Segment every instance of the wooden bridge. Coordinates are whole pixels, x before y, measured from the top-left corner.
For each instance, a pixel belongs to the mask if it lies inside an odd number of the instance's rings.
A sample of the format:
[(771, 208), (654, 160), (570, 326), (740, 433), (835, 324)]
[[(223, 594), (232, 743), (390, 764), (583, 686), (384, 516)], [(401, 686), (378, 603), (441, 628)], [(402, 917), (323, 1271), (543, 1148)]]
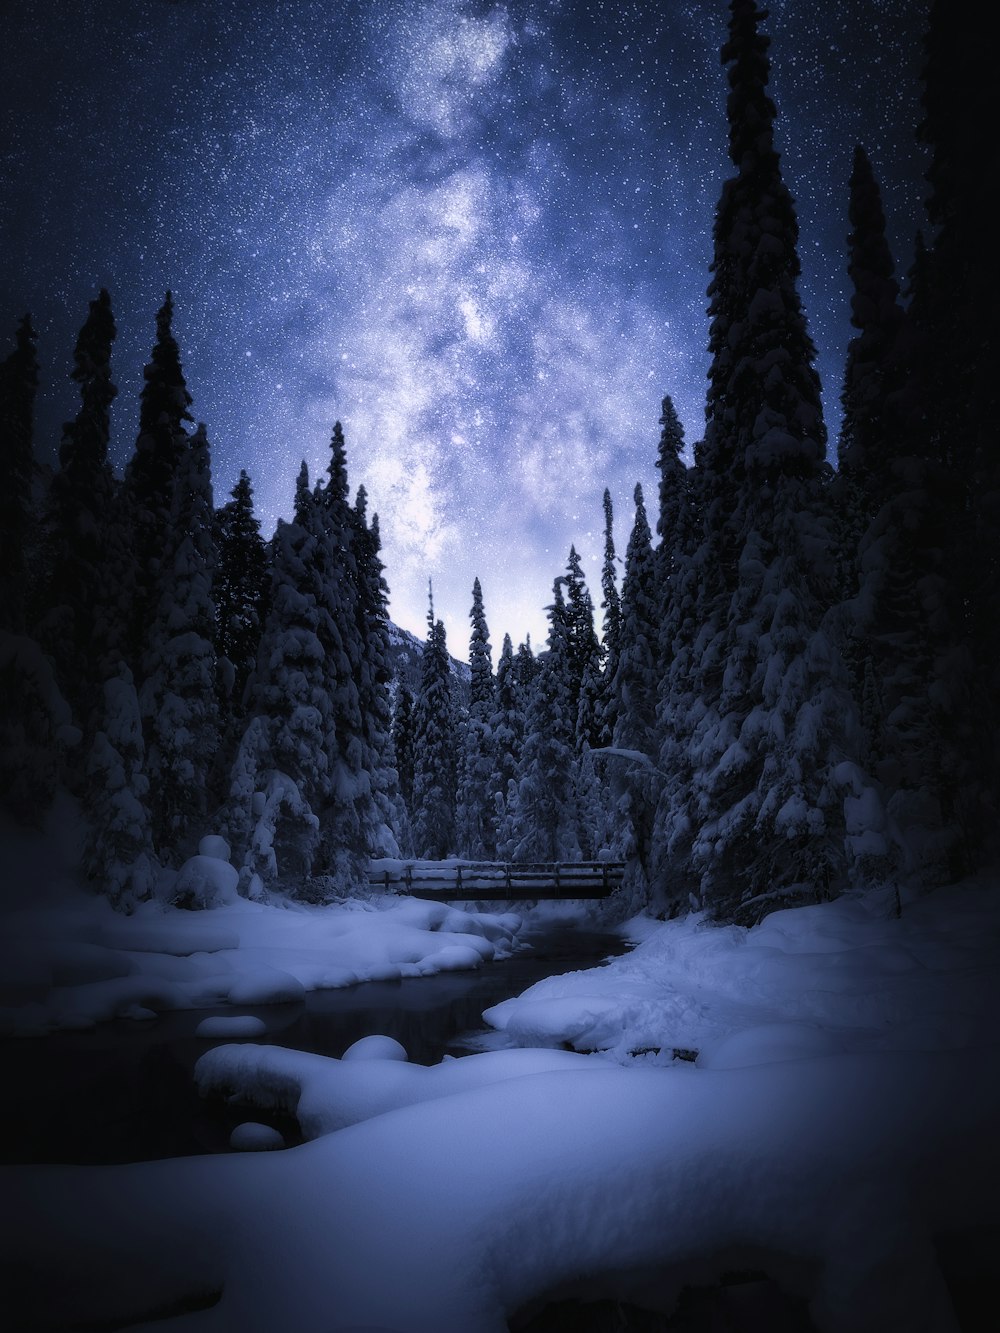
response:
[(438, 862), (420, 861), (373, 860), (370, 867), (369, 882), (372, 887), (385, 887), (435, 899), (485, 899), (515, 901), (546, 899), (604, 899), (623, 883), (624, 862), (593, 862), (513, 864), (453, 861)]

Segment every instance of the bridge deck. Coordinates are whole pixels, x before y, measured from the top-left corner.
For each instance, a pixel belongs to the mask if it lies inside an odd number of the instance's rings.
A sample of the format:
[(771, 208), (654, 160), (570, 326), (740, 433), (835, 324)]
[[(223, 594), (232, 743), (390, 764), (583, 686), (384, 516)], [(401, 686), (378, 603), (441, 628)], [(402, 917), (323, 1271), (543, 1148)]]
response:
[(444, 899), (500, 899), (510, 901), (546, 899), (600, 899), (609, 896), (622, 882), (624, 867), (623, 862), (593, 862), (514, 864), (510, 863), (391, 861), (372, 861), (369, 876), (370, 885), (401, 890), (415, 895)]

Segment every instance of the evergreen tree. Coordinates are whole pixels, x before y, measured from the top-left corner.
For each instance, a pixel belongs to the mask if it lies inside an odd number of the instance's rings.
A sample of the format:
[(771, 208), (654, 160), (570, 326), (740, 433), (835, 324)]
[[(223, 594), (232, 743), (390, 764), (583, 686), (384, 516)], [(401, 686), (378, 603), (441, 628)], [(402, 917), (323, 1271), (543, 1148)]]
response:
[(574, 745), (580, 749), (584, 743), (594, 746), (599, 743), (601, 730), (600, 707), (601, 683), (601, 651), (594, 624), (593, 602), (586, 585), (578, 553), (571, 545), (564, 581), (565, 592), (570, 703), (574, 716)]
[(152, 826), (155, 848), (164, 862), (183, 861), (204, 834), (212, 802), (208, 783), (210, 762), (218, 747), (217, 665), (214, 644), (216, 613), (212, 592), (217, 567), (208, 440), (204, 426), (200, 424), (177, 464), (165, 546), (157, 563), (157, 578), (151, 589), (156, 594), (147, 631), (140, 702), (147, 735), (146, 771), (150, 780)]
[(130, 639), (133, 662), (141, 663), (146, 652), (146, 631), (159, 599), (162, 556), (169, 544), (174, 494), (179, 474), (183, 471), (189, 440), (184, 422), (191, 422), (190, 401), (182, 369), (178, 345), (172, 331), (173, 301), (169, 290), (156, 318), (157, 337), (144, 373), (144, 386), (141, 397), (140, 424), (135, 450), (126, 472), (124, 498), (134, 562), (136, 582)]
[(28, 554), (34, 540), (35, 521), (33, 491), (35, 466), (33, 448), (34, 406), (38, 383), (37, 336), (27, 313), (18, 324), (14, 349), (0, 365), (0, 439), (3, 449), (3, 481), (0, 514), (0, 628), (19, 633), (25, 628), (26, 596), (29, 571)]
[(65, 765), (66, 752), (79, 742), (79, 733), (72, 725), (70, 709), (60, 692), (49, 661), (35, 640), (0, 628), (0, 807), (21, 825), (40, 828), (57, 791)]
[(565, 577), (555, 579), (552, 604), (547, 609), (550, 624), (548, 646), (532, 686), (526, 719), (522, 758), (516, 789), (508, 794), (508, 827), (503, 848), (505, 858), (520, 862), (563, 862), (581, 859), (575, 798), (579, 774), (575, 753), (576, 713), (573, 697), (573, 617), (563, 593)]
[(842, 888), (854, 871), (852, 848), (870, 845), (876, 830), (859, 830), (852, 841), (846, 828), (843, 785), (851, 774), (853, 796), (865, 780), (849, 762), (854, 753), (853, 710), (841, 661), (822, 622), (833, 593), (833, 535), (825, 501), (825, 437), (814, 354), (796, 286), (799, 269), (795, 208), (782, 178), (773, 138), (774, 105), (766, 94), (768, 39), (758, 30), (762, 15), (753, 0), (732, 0), (729, 38), (721, 54), (729, 69), (730, 155), (737, 174), (725, 183), (716, 217), (711, 305), (711, 365), (703, 452), (706, 536), (698, 561), (705, 585), (697, 682), (706, 706), (690, 737), (697, 765), (691, 824), (698, 830), (692, 849), (704, 899), (719, 912), (753, 919), (774, 904), (811, 899)]
[(260, 534), (260, 522), (254, 515), (252, 482), (246, 471), (241, 470), (230, 500), (217, 513), (218, 574), (214, 591), (216, 608), (216, 644), (218, 653), (232, 668), (231, 707), (237, 716), (242, 716), (242, 704), (248, 680), (253, 669), (266, 612), (270, 579), (267, 546)]
[(635, 486), (636, 515), (627, 551), (622, 597), (622, 632), (619, 659), (613, 684), (617, 718), (613, 741), (615, 748), (636, 752), (646, 757), (645, 765), (615, 757), (609, 765), (622, 826), (618, 842), (627, 859), (637, 863), (635, 868), (644, 880), (648, 879), (653, 819), (659, 791), (654, 772), (656, 748), (656, 709), (659, 674), (657, 650), (659, 611), (655, 560), (641, 486)]
[(360, 647), (360, 666), (357, 678), (361, 719), (359, 772), (369, 773), (370, 801), (364, 800), (363, 779), (359, 812), (363, 841), (359, 847), (369, 855), (398, 855), (398, 841), (406, 823), (406, 813), (401, 801), (398, 775), (392, 755), (391, 736), (392, 723), (390, 693), (388, 592), (381, 556), (381, 540), (378, 514), (373, 514), (370, 526), (367, 521), (367, 495), (364, 487), (359, 487), (354, 510), (354, 537), (358, 583), (356, 621)]
[(428, 617), (428, 636), (422, 662), (421, 687), (414, 706), (414, 764), (412, 826), (417, 855), (426, 859), (441, 859), (453, 853), (455, 837), (456, 769), (456, 749), (450, 667), (443, 622), (434, 619), (433, 598), (431, 593)]
[(89, 824), (84, 854), (84, 868), (95, 889), (109, 898), (113, 905), (126, 910), (155, 893), (157, 869), (153, 854), (148, 803), (149, 782), (144, 769), (144, 745), (139, 706), (130, 670), (120, 662), (117, 673), (104, 683), (100, 725), (90, 751), (82, 804)]
[(495, 704), (491, 651), (480, 582), (476, 577), (473, 587), (473, 603), (470, 612), (472, 631), (470, 642), (470, 663), (471, 675), (469, 713), (464, 730), (459, 776), (456, 815), (456, 837), (461, 854), (473, 860), (492, 860), (496, 851), (496, 842), (494, 788), (494, 744), (491, 725)]
[(44, 525), (44, 578), (38, 601), (38, 636), (55, 664), (58, 679), (80, 722), (93, 735), (93, 714), (100, 704), (101, 682), (110, 677), (127, 650), (125, 600), (129, 590), (128, 570), (132, 561), (121, 532), (117, 485), (109, 458), (110, 408), (118, 392), (111, 378), (111, 354), (116, 331), (108, 293), (104, 289), (94, 301), (76, 342), (72, 377), (80, 387), (81, 404), (75, 420), (64, 425), (57, 472), (53, 476), (47, 500)]
[(605, 520), (604, 537), (604, 557), (602, 569), (602, 607), (604, 614), (602, 629), (603, 674), (601, 696), (599, 705), (600, 725), (597, 739), (601, 745), (609, 744), (614, 731), (615, 720), (612, 684), (617, 665), (621, 633), (621, 605), (616, 579), (616, 556), (613, 532), (613, 508), (609, 489), (604, 489), (603, 506)]
[(400, 790), (408, 811), (412, 810), (414, 766), (413, 695), (404, 685), (400, 685), (396, 694), (393, 716), (392, 739)]
[(892, 395), (899, 392), (902, 369), (900, 340), (905, 319), (886, 235), (886, 224), (878, 185), (868, 158), (860, 144), (855, 149), (850, 185), (849, 273), (852, 283), (852, 324), (858, 331), (848, 346), (842, 401), (844, 413), (838, 448), (838, 480), (841, 488), (840, 507), (848, 513), (847, 549), (855, 550), (861, 533), (893, 491), (892, 464), (900, 449), (894, 437), (899, 429), (892, 417)]
[[(244, 892), (255, 875), (266, 886), (279, 875), (291, 890), (310, 877), (320, 841), (319, 812), (326, 810), (332, 791), (330, 749), (335, 733), (335, 714), (321, 637), (322, 610), (317, 599), (314, 573), (319, 556), (320, 532), (307, 467), (303, 461), (296, 484), (293, 522), (279, 520), (272, 540), (271, 583), (269, 608), (248, 693), (248, 723), (233, 766), (227, 828), (236, 858), (245, 866), (241, 886)], [(260, 828), (266, 805), (269, 818)]]
[(505, 634), (496, 674), (494, 711), (489, 722), (493, 745), (493, 770), (490, 781), (491, 800), (496, 844), (502, 843), (501, 828), (504, 822), (507, 793), (519, 770), (525, 725), (524, 702), (518, 681), (514, 654), (509, 634)]

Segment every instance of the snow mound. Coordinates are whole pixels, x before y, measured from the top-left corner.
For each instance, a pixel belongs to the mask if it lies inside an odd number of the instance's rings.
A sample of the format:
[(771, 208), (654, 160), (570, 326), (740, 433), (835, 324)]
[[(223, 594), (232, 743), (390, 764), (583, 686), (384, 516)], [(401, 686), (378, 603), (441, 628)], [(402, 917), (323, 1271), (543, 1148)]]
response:
[(341, 1058), (346, 1061), (373, 1060), (381, 1060), (408, 1061), (408, 1054), (400, 1042), (388, 1036), (373, 1034), (355, 1041), (343, 1054)]
[(285, 1142), (280, 1132), (269, 1126), (254, 1122), (244, 1122), (234, 1128), (230, 1137), (230, 1146), (236, 1151), (269, 1151), (284, 1148)]
[(731, 1034), (708, 1049), (700, 1052), (696, 1062), (699, 1068), (712, 1069), (732, 1069), (841, 1053), (844, 1049), (843, 1043), (819, 1026), (802, 1023), (771, 1023), (749, 1028)]

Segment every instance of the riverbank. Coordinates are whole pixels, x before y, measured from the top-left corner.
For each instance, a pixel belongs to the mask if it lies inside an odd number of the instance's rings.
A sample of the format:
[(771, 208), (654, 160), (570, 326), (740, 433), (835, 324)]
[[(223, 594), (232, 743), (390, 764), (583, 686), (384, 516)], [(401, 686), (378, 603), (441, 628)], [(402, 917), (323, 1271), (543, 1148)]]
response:
[(345, 988), (366, 981), (388, 981), (480, 967), (483, 962), (511, 956), (524, 920), (517, 913), (465, 911), (448, 905), (383, 892), (320, 907), (279, 899), (265, 904), (237, 898), (207, 910), (189, 911), (156, 902), (141, 903), (129, 917), (116, 912), (102, 898), (66, 891), (56, 903), (6, 913), (0, 958), (3, 998), (0, 1008), (0, 1033), (23, 1036), (82, 1029), (116, 1019), (151, 1021), (164, 1011), (231, 1006), (234, 1010), (294, 1002), (313, 990)]
[[(628, 947), (623, 937), (594, 931), (564, 911), (557, 918), (545, 911), (537, 923), (528, 912), (511, 953), (474, 968), (307, 992), (301, 999), (273, 1005), (164, 1010), (153, 1020), (111, 1019), (88, 1029), (0, 1039), (0, 1062), (9, 1091), (3, 1105), (0, 1161), (8, 1163), (112, 1164), (232, 1151), (231, 1134), (243, 1117), (238, 1108), (200, 1098), (193, 1075), (198, 1059), (219, 1042), (241, 1040), (326, 1057), (340, 1057), (354, 1042), (376, 1033), (398, 1040), (414, 1064), (427, 1065), (506, 1042), (483, 1024), (483, 1010), (524, 991), (544, 978), (592, 966)], [(270, 1118), (289, 1146), (303, 1141), (294, 1117)]]

